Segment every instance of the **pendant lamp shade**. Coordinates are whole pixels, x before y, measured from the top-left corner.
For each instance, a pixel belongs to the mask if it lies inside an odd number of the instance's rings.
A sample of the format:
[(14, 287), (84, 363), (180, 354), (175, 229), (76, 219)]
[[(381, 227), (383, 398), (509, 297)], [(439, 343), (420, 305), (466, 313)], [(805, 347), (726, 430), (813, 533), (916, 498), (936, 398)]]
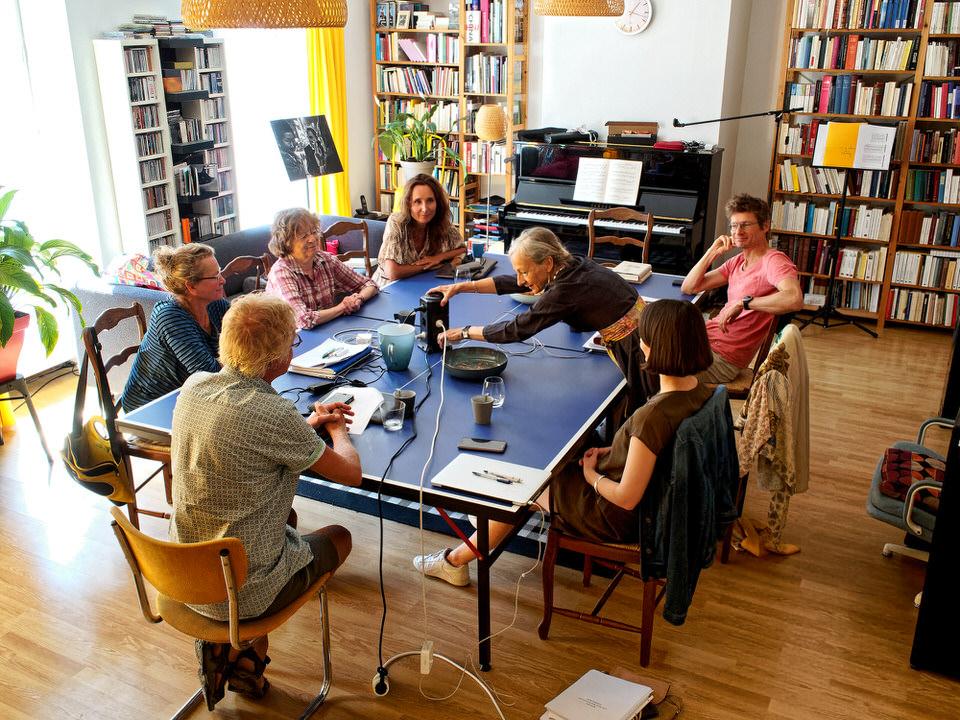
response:
[(215, 28), (284, 28), (345, 27), (347, 19), (347, 0), (274, 0), (270, 2), (256, 2), (252, 0), (181, 0), (181, 11), (184, 24), (187, 28), (199, 30)]
[(484, 104), (479, 108), (475, 121), (475, 131), (479, 139), (484, 142), (495, 142), (501, 140), (505, 137), (507, 128), (506, 116), (502, 107), (496, 104)]
[(547, 16), (620, 16), (624, 11), (624, 0), (534, 0), (534, 12), (540, 15)]

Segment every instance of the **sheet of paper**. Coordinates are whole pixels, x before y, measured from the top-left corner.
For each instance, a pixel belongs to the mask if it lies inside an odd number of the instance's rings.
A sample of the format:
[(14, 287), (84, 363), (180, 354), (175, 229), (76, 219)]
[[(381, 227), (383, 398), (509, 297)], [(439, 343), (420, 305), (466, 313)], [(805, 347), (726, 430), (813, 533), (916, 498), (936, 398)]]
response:
[(580, 158), (575, 184), (573, 200), (580, 202), (603, 202), (606, 181), (609, 164), (608, 160), (601, 158)]
[(367, 427), (372, 416), (379, 406), (383, 398), (381, 392), (375, 388), (367, 387), (363, 388), (348, 388), (354, 397), (351, 407), (354, 412), (351, 424), (347, 426), (349, 435), (360, 435)]
[(614, 205), (620, 205), (630, 207), (636, 205), (639, 191), (639, 187), (642, 171), (642, 162), (614, 159), (609, 161), (609, 168), (607, 174), (605, 191), (602, 202)]
[[(533, 500), (541, 487), (549, 477), (548, 471), (498, 460), (487, 454), (461, 453), (430, 480), (433, 485), (458, 489), (478, 495), (499, 499), (521, 505)], [(485, 471), (520, 480), (506, 483), (476, 475)]]
[(864, 123), (830, 122), (818, 132), (814, 153), (813, 165), (824, 167), (853, 168), (868, 170), (888, 170), (897, 128)]

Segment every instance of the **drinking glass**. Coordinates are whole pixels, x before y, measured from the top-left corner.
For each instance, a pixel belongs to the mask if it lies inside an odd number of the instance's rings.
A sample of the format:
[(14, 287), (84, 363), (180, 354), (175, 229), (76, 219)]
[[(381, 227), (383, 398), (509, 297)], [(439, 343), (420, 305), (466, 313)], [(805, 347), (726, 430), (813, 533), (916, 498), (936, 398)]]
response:
[(505, 399), (505, 389), (504, 380), (500, 377), (487, 377), (483, 383), (482, 394), (491, 396), (493, 399), (493, 405), (495, 409), (503, 406)]

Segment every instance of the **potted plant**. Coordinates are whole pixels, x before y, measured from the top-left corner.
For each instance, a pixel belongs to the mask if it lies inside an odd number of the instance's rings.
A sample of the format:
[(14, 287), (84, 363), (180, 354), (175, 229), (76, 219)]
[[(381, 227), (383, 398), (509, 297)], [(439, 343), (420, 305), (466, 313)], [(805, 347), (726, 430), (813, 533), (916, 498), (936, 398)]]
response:
[[(25, 330), (30, 318), (28, 314), (14, 309), (14, 304), (24, 296), (32, 296), (52, 307), (57, 307), (57, 296), (80, 314), (82, 307), (74, 293), (47, 279), (53, 274), (58, 282), (60, 278), (59, 262), (62, 258), (72, 257), (84, 262), (95, 274), (100, 272), (90, 256), (72, 243), (58, 239), (41, 242), (36, 241), (23, 221), (6, 219), (6, 213), (17, 190), (10, 190), (0, 195), (0, 292), (0, 381), (14, 377)], [(33, 307), (42, 344), (49, 356), (58, 341), (59, 333), (57, 320), (51, 312), (39, 304), (27, 303)]]
[(382, 127), (377, 137), (377, 141), (382, 152), (388, 159), (398, 161), (403, 171), (404, 181), (420, 173), (431, 175), (435, 165), (445, 157), (458, 165), (461, 161), (460, 157), (448, 147), (443, 134), (437, 131), (436, 125), (432, 119), (440, 105), (425, 103), (423, 113), (402, 113)]

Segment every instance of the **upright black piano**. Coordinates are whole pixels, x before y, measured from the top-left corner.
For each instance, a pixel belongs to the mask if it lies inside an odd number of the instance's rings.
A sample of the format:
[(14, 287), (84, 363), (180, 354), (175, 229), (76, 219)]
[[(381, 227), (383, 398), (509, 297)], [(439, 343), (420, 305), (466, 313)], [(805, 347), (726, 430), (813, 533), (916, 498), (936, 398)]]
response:
[[(583, 157), (611, 158), (642, 161), (643, 165), (638, 196), (633, 208), (655, 215), (650, 260), (656, 271), (685, 274), (712, 241), (717, 208), (722, 149), (695, 151), (671, 151), (644, 146), (595, 143), (551, 144), (516, 142), (513, 172), (516, 182), (514, 199), (501, 208), (499, 220), (507, 250), (511, 241), (529, 226), (544, 226), (554, 231), (574, 254), (585, 254), (587, 247), (587, 216), (590, 209), (612, 207), (593, 203), (577, 203), (573, 198), (579, 160)], [(602, 222), (606, 230), (613, 229), (615, 234), (643, 236), (647, 231), (644, 223)], [(617, 247), (607, 252), (619, 253)]]

